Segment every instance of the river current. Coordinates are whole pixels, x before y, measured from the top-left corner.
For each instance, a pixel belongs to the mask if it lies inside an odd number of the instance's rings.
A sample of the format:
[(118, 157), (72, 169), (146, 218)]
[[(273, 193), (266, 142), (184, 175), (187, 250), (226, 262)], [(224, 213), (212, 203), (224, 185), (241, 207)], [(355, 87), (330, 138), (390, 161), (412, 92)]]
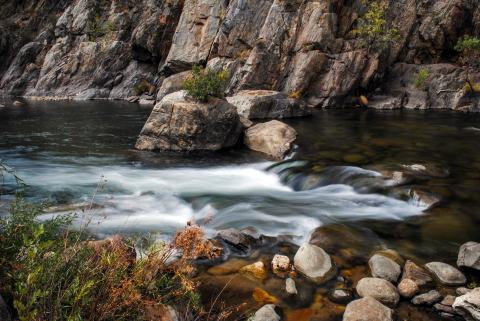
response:
[[(77, 225), (88, 221), (89, 229), (101, 236), (116, 233), (158, 233), (167, 238), (191, 220), (202, 223), (211, 236), (219, 229), (255, 227), (259, 233), (273, 236), (290, 235), (297, 244), (306, 241), (316, 227), (328, 224), (343, 224), (371, 232), (387, 245), (394, 245), (407, 255), (454, 256), (459, 244), (467, 240), (478, 240), (480, 176), (480, 116), (447, 112), (335, 110), (318, 111), (312, 117), (287, 121), (298, 131), (299, 137), (296, 149), (285, 162), (275, 163), (258, 154), (241, 147), (216, 153), (192, 153), (188, 154), (140, 152), (133, 149), (136, 138), (151, 109), (128, 103), (96, 101), (92, 102), (35, 102), (22, 107), (8, 107), (0, 109), (0, 159), (13, 168), (28, 185), (26, 197), (48, 202), (50, 213), (78, 213)], [(449, 176), (424, 178), (404, 187), (392, 187), (392, 181), (381, 175), (385, 169), (401, 167), (406, 164), (428, 164), (448, 172)], [(427, 205), (400, 192), (414, 184), (442, 198), (441, 204), (427, 211)], [(6, 213), (15, 182), (7, 176), (0, 212)]]

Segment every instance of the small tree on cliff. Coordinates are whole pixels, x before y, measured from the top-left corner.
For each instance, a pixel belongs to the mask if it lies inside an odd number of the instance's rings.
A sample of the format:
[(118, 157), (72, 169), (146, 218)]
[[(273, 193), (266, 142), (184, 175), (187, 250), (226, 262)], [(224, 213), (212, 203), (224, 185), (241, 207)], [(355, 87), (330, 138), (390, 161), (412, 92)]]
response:
[(467, 36), (461, 39), (456, 43), (455, 49), (462, 54), (461, 62), (466, 66), (466, 76), (467, 90), (480, 93), (480, 85), (473, 83), (470, 77), (471, 73), (476, 71), (480, 71), (480, 38)]
[(369, 53), (382, 51), (387, 48), (391, 44), (399, 40), (400, 36), (398, 29), (391, 27), (387, 21), (386, 14), (387, 4), (377, 0), (369, 2), (365, 0), (364, 3), (369, 5), (366, 12), (358, 21), (357, 28), (352, 31), (352, 34), (360, 39), (360, 43), (363, 47), (367, 48)]

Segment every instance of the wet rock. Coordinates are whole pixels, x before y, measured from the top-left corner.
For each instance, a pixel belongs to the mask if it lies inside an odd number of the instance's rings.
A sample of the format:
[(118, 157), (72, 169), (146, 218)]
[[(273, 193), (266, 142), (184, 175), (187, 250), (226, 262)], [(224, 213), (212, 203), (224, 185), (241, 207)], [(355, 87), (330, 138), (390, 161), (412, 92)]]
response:
[(401, 109), (403, 105), (403, 97), (398, 97), (382, 95), (376, 95), (368, 102), (368, 107), (371, 108), (387, 110)]
[(345, 304), (349, 302), (353, 297), (352, 291), (351, 291), (347, 289), (333, 289), (329, 294), (329, 299), (333, 302), (341, 304)]
[(280, 321), (281, 319), (279, 315), (275, 312), (275, 305), (271, 304), (267, 304), (269, 305), (265, 305), (257, 311), (256, 312), (251, 319), (253, 321)]
[(287, 95), (279, 92), (266, 90), (244, 90), (239, 92), (235, 96), (227, 97), (227, 101), (231, 104), (237, 107), (238, 114), (248, 119), (265, 119), (263, 118), (276, 119), (306, 116), (311, 114), (310, 110), (303, 101), (296, 99), (288, 98)]
[(433, 305), (433, 304), (438, 302), (442, 299), (442, 295), (437, 291), (436, 290), (432, 290), (428, 292), (420, 295), (415, 296), (411, 301), (414, 305)]
[(453, 315), (455, 313), (454, 309), (450, 306), (444, 305), (440, 303), (436, 303), (438, 304), (434, 304), (434, 309), (441, 313), (447, 313)]
[(436, 195), (426, 191), (414, 187), (409, 190), (409, 195), (418, 206), (425, 207), (426, 209), (430, 209), (437, 205), (441, 202), (441, 198)]
[(426, 269), (432, 273), (438, 280), (441, 284), (453, 286), (457, 285), (462, 285), (466, 283), (466, 278), (464, 274), (457, 269), (452, 266), (445, 263), (439, 262), (431, 262), (425, 265)]
[(222, 100), (214, 98), (205, 103), (196, 102), (186, 98), (180, 99), (182, 93), (168, 95), (156, 105), (141, 132), (136, 144), (136, 148), (142, 150), (165, 150), (182, 151), (205, 150), (218, 150), (222, 148), (234, 146), (240, 136), (241, 126), (235, 107)]
[(377, 278), (362, 278), (358, 283), (356, 287), (357, 294), (362, 297), (371, 297), (386, 305), (393, 307), (397, 305), (399, 301), (400, 297), (394, 285), (388, 281), (383, 279)]
[(368, 263), (373, 277), (380, 278), (387, 280), (393, 283), (397, 282), (398, 278), (399, 278), (401, 273), (401, 269), (400, 265), (393, 260), (383, 255), (379, 254), (374, 254), (370, 259)]
[(263, 304), (275, 304), (279, 301), (278, 298), (268, 292), (267, 291), (260, 288), (255, 288), (255, 289), (252, 294), (252, 296), (256, 302)]
[(26, 104), (18, 100), (17, 100), (13, 102), (13, 105), (17, 107), (19, 107), (24, 105)]
[(292, 278), (288, 278), (287, 277), (285, 286), (286, 288), (286, 292), (292, 295), (298, 294), (298, 293), (295, 282)]
[(458, 255), (457, 266), (462, 267), (466, 267), (478, 270), (480, 270), (480, 243), (474, 242), (467, 242), (461, 246)]
[(413, 281), (420, 287), (422, 287), (433, 282), (433, 280), (429, 273), (424, 269), (413, 262), (414, 261), (407, 260), (404, 266), (402, 279), (409, 279)]
[(10, 321), (12, 320), (10, 312), (2, 296), (0, 294), (0, 320), (5, 321)]
[(411, 298), (420, 291), (419, 287), (416, 282), (410, 279), (402, 279), (397, 288), (401, 296), (407, 298)]
[(289, 257), (282, 255), (277, 254), (273, 257), (272, 262), (272, 271), (276, 274), (281, 274), (289, 271), (290, 269), (290, 261)]
[(335, 276), (335, 268), (329, 255), (320, 247), (310, 244), (303, 244), (298, 250), (294, 258), (294, 263), (295, 269), (309, 278), (313, 281), (320, 284), (329, 280)]
[(293, 128), (284, 123), (275, 120), (265, 123), (261, 123), (248, 128), (245, 132), (244, 143), (251, 149), (271, 156), (276, 159), (283, 159), (286, 154), (291, 150), (293, 142), (296, 140), (297, 133)]
[(353, 301), (347, 305), (345, 312), (343, 316), (343, 321), (366, 321), (364, 320), (373, 321), (393, 321), (393, 310), (385, 306), (373, 298), (371, 297), (366, 297), (361, 299)]
[(445, 178), (449, 176), (450, 174), (449, 170), (432, 164), (410, 164), (408, 165), (402, 165), (403, 168), (413, 175), (422, 177), (441, 178)]
[(234, 257), (227, 260), (227, 261), (220, 264), (214, 266), (208, 269), (207, 272), (208, 273), (212, 275), (227, 275), (232, 274), (237, 272), (243, 267), (248, 264), (248, 261)]
[(480, 321), (480, 288), (475, 288), (470, 292), (464, 295), (457, 297), (454, 302), (453, 307), (454, 311), (463, 316), (466, 320), (471, 321)]
[(265, 279), (266, 277), (266, 270), (265, 266), (263, 262), (259, 261), (252, 264), (248, 265), (245, 266), (240, 269), (240, 272), (258, 279)]
[(138, 102), (140, 105), (151, 106), (155, 105), (155, 100), (152, 98), (142, 98), (138, 100)]
[(454, 304), (456, 297), (452, 295), (447, 295), (447, 297), (446, 295), (440, 303), (443, 305), (450, 306), (452, 306)]
[(243, 252), (248, 252), (256, 242), (256, 239), (249, 235), (244, 233), (241, 231), (234, 228), (227, 229), (218, 231), (217, 236), (220, 239), (236, 249)]

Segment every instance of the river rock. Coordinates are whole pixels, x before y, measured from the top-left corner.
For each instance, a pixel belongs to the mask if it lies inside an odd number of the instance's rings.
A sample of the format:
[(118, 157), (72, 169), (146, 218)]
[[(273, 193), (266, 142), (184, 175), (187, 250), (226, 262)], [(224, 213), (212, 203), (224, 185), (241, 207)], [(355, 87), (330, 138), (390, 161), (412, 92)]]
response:
[(273, 120), (266, 123), (257, 124), (247, 129), (245, 132), (244, 143), (251, 149), (268, 155), (276, 159), (283, 159), (286, 154), (291, 150), (293, 142), (295, 141), (297, 134), (294, 129), (286, 124), (276, 120)]
[(17, 100), (16, 99), (13, 103), (14, 106), (19, 107), (24, 105), (26, 104), (21, 101)]
[(192, 75), (192, 71), (183, 71), (185, 72), (178, 73), (170, 76), (163, 80), (162, 84), (157, 94), (157, 101), (161, 101), (166, 95), (179, 91), (183, 89), (184, 82)]
[(152, 98), (142, 98), (138, 100), (138, 102), (140, 105), (151, 106), (155, 105), (155, 100)]
[(240, 272), (255, 277), (253, 278), (261, 279), (261, 280), (266, 278), (266, 270), (265, 266), (263, 262), (259, 261), (245, 266), (240, 269)]
[(140, 97), (138, 96), (130, 96), (126, 98), (126, 102), (127, 101), (131, 103), (135, 103), (139, 101)]
[(228, 228), (230, 229), (219, 230), (216, 237), (223, 241), (235, 249), (242, 252), (246, 252), (250, 251), (252, 247), (256, 244), (257, 240), (253, 237), (247, 234), (246, 234), (239, 230), (234, 228)]
[(414, 187), (409, 190), (409, 195), (418, 206), (425, 207), (426, 209), (430, 209), (437, 205), (441, 202), (441, 198), (438, 196), (434, 194), (415, 187)]
[(459, 296), (465, 295), (466, 294), (472, 291), (470, 290), (472, 289), (469, 289), (465, 287), (460, 287), (456, 289), (456, 294)]
[(411, 301), (414, 305), (433, 305), (433, 304), (438, 302), (442, 299), (442, 295), (437, 291), (436, 290), (432, 290), (428, 292), (420, 295), (415, 296)]
[(320, 284), (329, 280), (335, 276), (335, 268), (329, 255), (320, 247), (310, 244), (303, 244), (298, 250), (294, 258), (294, 263), (295, 269), (309, 278), (316, 283)]
[(412, 297), (420, 291), (419, 286), (413, 280), (403, 278), (405, 279), (402, 279), (397, 288), (401, 296), (406, 298), (410, 298)]
[(343, 316), (343, 321), (393, 321), (393, 310), (385, 306), (373, 298), (371, 297), (366, 297), (361, 299), (353, 301), (347, 305), (346, 309)]
[(275, 274), (279, 274), (287, 272), (290, 270), (290, 260), (288, 256), (286, 256), (277, 254), (273, 257), (272, 262), (272, 270)]
[(295, 282), (292, 278), (287, 278), (286, 281), (286, 292), (292, 295), (298, 294), (298, 293)]
[(267, 90), (242, 90), (235, 95), (227, 98), (227, 101), (231, 104), (237, 107), (238, 114), (249, 119), (263, 119), (265, 118), (276, 119), (305, 116), (311, 114), (310, 110), (302, 100), (290, 98), (285, 94), (280, 92)]
[(281, 319), (279, 315), (275, 312), (275, 305), (271, 304), (266, 304), (268, 305), (265, 305), (257, 311), (256, 312), (251, 319), (251, 321), (280, 321)]
[(462, 285), (466, 283), (466, 278), (464, 274), (457, 269), (452, 266), (445, 263), (439, 262), (431, 262), (425, 265), (426, 269), (432, 273), (439, 281), (442, 284), (452, 286), (458, 285)]
[(480, 287), (477, 287), (470, 292), (464, 295), (460, 296), (455, 299), (453, 306), (454, 311), (461, 315), (468, 321), (480, 321)]
[(394, 285), (390, 282), (386, 280), (378, 278), (362, 278), (358, 283), (356, 287), (357, 294), (362, 297), (371, 297), (377, 300), (382, 303), (392, 307), (397, 305), (399, 301), (400, 297)]
[(241, 125), (235, 107), (220, 99), (211, 98), (206, 104), (188, 99), (182, 91), (165, 96), (163, 100), (156, 105), (141, 132), (136, 144), (136, 148), (142, 150), (165, 150), (182, 151), (205, 150), (217, 150), (235, 145), (240, 135)]
[(374, 254), (370, 259), (368, 263), (373, 277), (380, 278), (384, 279), (393, 283), (397, 282), (398, 278), (399, 278), (401, 273), (401, 269), (400, 265), (390, 258), (380, 254)]
[(433, 280), (429, 273), (424, 269), (413, 262), (414, 261), (407, 260), (404, 266), (403, 272), (402, 279), (409, 279), (413, 281), (420, 287), (422, 287), (428, 284), (433, 282)]
[(344, 289), (340, 288), (338, 289), (333, 289), (333, 290), (329, 292), (329, 299), (333, 302), (340, 304), (345, 304), (350, 301), (353, 297), (352, 291), (348, 289)]
[(459, 252), (457, 262), (457, 266), (462, 267), (466, 267), (475, 269), (480, 271), (480, 243), (474, 242), (467, 242), (461, 246)]

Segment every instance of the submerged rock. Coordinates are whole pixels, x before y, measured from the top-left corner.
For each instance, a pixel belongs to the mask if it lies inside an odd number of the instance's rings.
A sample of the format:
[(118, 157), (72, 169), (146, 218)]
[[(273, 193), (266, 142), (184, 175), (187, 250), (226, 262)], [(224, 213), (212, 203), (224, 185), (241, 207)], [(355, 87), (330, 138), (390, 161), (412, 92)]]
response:
[(313, 281), (317, 283), (322, 283), (327, 281), (334, 277), (335, 273), (335, 268), (331, 259), (329, 255), (321, 248), (317, 246), (310, 244), (305, 244), (300, 247), (295, 255), (294, 259), (294, 263), (295, 269), (309, 278)]
[(394, 285), (388, 281), (383, 279), (377, 278), (362, 278), (358, 283), (356, 287), (357, 293), (362, 297), (371, 297), (386, 305), (393, 307), (397, 305), (399, 301), (400, 297)]
[(292, 278), (288, 278), (287, 277), (285, 286), (286, 288), (286, 292), (292, 295), (298, 294), (298, 293), (295, 282)]
[(293, 128), (279, 121), (274, 120), (266, 123), (261, 123), (248, 128), (245, 132), (244, 143), (251, 149), (271, 156), (276, 159), (283, 159), (286, 154), (291, 150), (293, 142), (296, 140), (297, 133)]
[(344, 304), (350, 301), (353, 297), (352, 291), (348, 289), (333, 289), (329, 294), (329, 299), (333, 302), (341, 304)]
[(454, 311), (461, 315), (468, 321), (480, 321), (480, 287), (477, 287), (470, 292), (466, 294), (456, 298), (454, 304), (453, 302), (453, 307)]
[(280, 321), (281, 319), (279, 315), (275, 312), (275, 305), (271, 304), (266, 304), (268, 305), (265, 305), (257, 311), (256, 312), (251, 319), (251, 321)]
[(430, 209), (437, 205), (441, 202), (441, 198), (434, 194), (414, 187), (409, 190), (409, 195), (418, 206), (425, 207), (426, 209)]
[(253, 278), (261, 279), (261, 280), (266, 278), (266, 271), (265, 266), (263, 262), (259, 261), (245, 266), (240, 269), (240, 272), (255, 277)]
[(401, 269), (400, 265), (390, 258), (380, 254), (374, 254), (370, 259), (368, 263), (373, 277), (381, 278), (389, 281), (395, 283), (398, 279), (401, 273)]
[(415, 305), (433, 305), (433, 304), (438, 302), (442, 299), (442, 295), (437, 291), (436, 290), (432, 290), (428, 292), (414, 297), (411, 302)]
[(235, 107), (220, 99), (212, 98), (206, 103), (197, 102), (186, 98), (181, 91), (167, 96), (156, 105), (141, 132), (136, 144), (136, 148), (142, 150), (165, 150), (182, 151), (205, 150), (218, 150), (222, 148), (233, 146), (239, 138), (241, 126)]
[(425, 265), (426, 269), (432, 273), (438, 280), (442, 284), (452, 286), (458, 285), (462, 285), (466, 283), (466, 278), (464, 274), (457, 269), (452, 266), (445, 263), (439, 262), (431, 262)]
[(280, 92), (267, 90), (244, 90), (237, 93), (236, 95), (226, 98), (228, 102), (236, 107), (239, 115), (249, 119), (261, 119), (268, 118), (272, 119), (279, 118), (285, 118), (305, 116), (311, 114), (310, 108), (302, 101), (298, 99), (289, 98), (286, 94)]
[(393, 321), (393, 310), (385, 306), (373, 298), (371, 297), (366, 297), (361, 299), (353, 301), (347, 305), (345, 312), (343, 316), (343, 321)]
[(474, 242), (467, 242), (461, 246), (458, 255), (457, 266), (462, 267), (466, 267), (471, 268), (476, 270), (480, 270), (480, 243)]

